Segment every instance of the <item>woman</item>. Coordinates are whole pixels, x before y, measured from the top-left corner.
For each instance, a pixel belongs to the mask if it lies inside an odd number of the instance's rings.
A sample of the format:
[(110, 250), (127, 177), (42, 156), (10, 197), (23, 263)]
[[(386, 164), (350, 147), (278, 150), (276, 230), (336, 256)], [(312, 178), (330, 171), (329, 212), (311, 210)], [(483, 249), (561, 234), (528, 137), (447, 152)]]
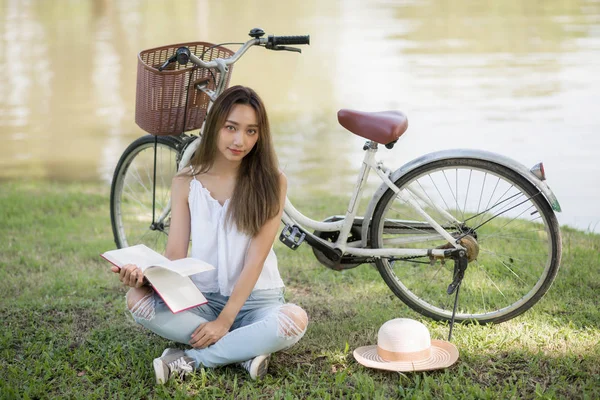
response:
[(165, 256), (171, 259), (186, 258), (191, 234), (192, 244), (191, 256), (215, 265), (215, 270), (194, 275), (192, 279), (208, 300), (208, 304), (175, 314), (171, 313), (164, 303), (144, 281), (140, 270), (133, 264), (119, 270), (120, 281), (131, 287), (127, 294), (127, 305), (136, 321), (162, 337), (192, 346), (190, 350), (167, 349), (153, 363), (158, 383), (163, 383), (172, 375), (184, 375), (201, 366), (212, 367), (241, 362), (254, 380), (265, 375), (270, 354), (293, 345), (304, 335), (308, 321), (305, 311), (296, 305), (283, 303), (283, 287), (272, 246), (278, 230), (286, 196), (287, 180), (278, 169), (264, 103), (253, 90), (242, 86), (234, 86), (225, 91), (215, 102), (207, 118), (201, 144), (189, 166), (174, 177), (172, 187), (171, 223)]

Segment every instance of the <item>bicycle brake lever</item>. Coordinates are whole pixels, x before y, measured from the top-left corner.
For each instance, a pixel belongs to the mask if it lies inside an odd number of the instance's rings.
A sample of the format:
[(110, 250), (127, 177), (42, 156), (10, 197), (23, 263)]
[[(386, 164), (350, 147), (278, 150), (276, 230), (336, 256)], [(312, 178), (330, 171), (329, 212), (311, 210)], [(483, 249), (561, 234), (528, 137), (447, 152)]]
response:
[(301, 53), (301, 49), (293, 47), (287, 46), (278, 45), (276, 46), (270, 47), (271, 50), (281, 51), (282, 50), (296, 52)]
[(158, 69), (159, 72), (161, 72), (171, 63), (177, 60), (177, 54), (175, 54), (164, 62)]

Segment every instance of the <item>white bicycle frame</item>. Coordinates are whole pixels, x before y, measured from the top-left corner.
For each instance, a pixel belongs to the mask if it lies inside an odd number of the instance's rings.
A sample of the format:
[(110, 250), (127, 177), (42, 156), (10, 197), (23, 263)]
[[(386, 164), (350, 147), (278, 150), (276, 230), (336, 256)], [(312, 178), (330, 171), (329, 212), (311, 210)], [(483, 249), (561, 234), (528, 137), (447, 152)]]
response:
[[(418, 242), (443, 238), (457, 249), (464, 249), (457, 240), (428, 214), (414, 198), (418, 198), (448, 220), (444, 222), (452, 225), (461, 223), (450, 214), (433, 203), (417, 192), (405, 189), (401, 190), (393, 183), (401, 176), (407, 172), (426, 163), (461, 156), (491, 161), (508, 167), (519, 173), (540, 189), (554, 210), (560, 211), (560, 205), (548, 186), (533, 172), (515, 161), (497, 154), (476, 150), (451, 150), (428, 154), (413, 161), (393, 172), (380, 161), (376, 160), (377, 143), (368, 140), (362, 165), (345, 215), (342, 219), (330, 222), (316, 221), (306, 216), (296, 209), (287, 197), (281, 222), (289, 226), (298, 226), (306, 232), (313, 230), (324, 232), (340, 232), (336, 242), (332, 243), (313, 236), (313, 239), (318, 240), (324, 245), (350, 255), (375, 258), (386, 257), (444, 256), (449, 249), (369, 248), (366, 238), (375, 206), (383, 194), (388, 188), (395, 192), (396, 196), (408, 204), (429, 223), (428, 228), (433, 228), (437, 233), (428, 235), (418, 234)], [(358, 211), (359, 201), (370, 171), (374, 170), (383, 183), (374, 195), (362, 220), (361, 234), (362, 240), (348, 243), (348, 237)], [(265, 45), (267, 38), (257, 38), (247, 42), (229, 59), (216, 59), (206, 63), (192, 54), (189, 60), (201, 67), (218, 69), (224, 77), (229, 71), (228, 66), (236, 62), (252, 45)], [(200, 144), (200, 140), (194, 140), (183, 152), (179, 165), (180, 170), (189, 164), (192, 156)], [(196, 87), (209, 95), (212, 103), (224, 89), (226, 79), (222, 79), (214, 91), (201, 87)], [(383, 239), (384, 243), (398, 245), (415, 241), (415, 235), (407, 235), (401, 238)], [(170, 212), (170, 201), (158, 220), (163, 221)]]
[[(447, 223), (459, 223), (454, 217), (416, 192), (403, 190), (399, 190), (389, 178), (391, 171), (381, 161), (377, 161), (375, 157), (377, 150), (377, 143), (369, 142), (369, 146), (365, 153), (364, 159), (344, 218), (338, 221), (328, 222), (316, 221), (306, 216), (296, 209), (287, 196), (282, 219), (283, 223), (290, 226), (296, 225), (304, 229), (316, 230), (326, 232), (340, 231), (339, 239), (333, 244), (319, 238), (314, 237), (328, 247), (341, 250), (342, 254), (371, 257), (428, 256), (444, 256), (448, 249), (378, 249), (366, 248), (356, 247), (362, 245), (360, 241), (349, 243), (347, 239), (357, 213), (360, 199), (363, 190), (370, 170), (374, 170), (385, 185), (395, 192), (398, 197), (405, 201), (423, 217), (438, 234), (427, 238), (420, 234), (419, 241), (426, 239), (435, 240), (443, 237), (457, 249), (464, 249), (461, 245), (457, 243), (456, 239), (431, 217), (423, 209), (413, 198), (418, 197), (447, 218)], [(188, 165), (191, 157), (200, 144), (200, 140), (195, 140), (185, 150), (180, 162), (180, 169)], [(411, 238), (408, 234), (406, 238), (386, 239), (384, 243), (402, 244), (410, 242)], [(170, 201), (168, 207), (163, 212), (161, 219), (167, 216), (170, 209)], [(370, 224), (370, 218), (363, 217), (363, 224)]]

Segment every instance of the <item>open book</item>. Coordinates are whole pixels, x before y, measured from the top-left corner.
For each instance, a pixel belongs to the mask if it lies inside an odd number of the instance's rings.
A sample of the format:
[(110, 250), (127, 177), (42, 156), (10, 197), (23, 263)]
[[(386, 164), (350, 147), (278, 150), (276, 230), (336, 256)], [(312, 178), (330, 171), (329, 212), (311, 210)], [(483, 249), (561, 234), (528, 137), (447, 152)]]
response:
[(192, 258), (186, 258), (172, 261), (144, 245), (142, 244), (105, 252), (100, 256), (119, 268), (128, 264), (135, 264), (141, 269), (144, 275), (172, 312), (176, 313), (208, 302), (193, 282), (189, 276), (214, 269), (212, 265), (200, 260)]

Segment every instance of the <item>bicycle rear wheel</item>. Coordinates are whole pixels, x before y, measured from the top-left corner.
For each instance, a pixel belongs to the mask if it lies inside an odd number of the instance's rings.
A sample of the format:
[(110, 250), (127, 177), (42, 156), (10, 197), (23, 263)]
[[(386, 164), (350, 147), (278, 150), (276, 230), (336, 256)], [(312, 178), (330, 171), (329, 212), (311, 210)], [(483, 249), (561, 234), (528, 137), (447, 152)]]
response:
[[(506, 321), (526, 311), (538, 301), (550, 287), (558, 271), (561, 255), (561, 242), (559, 226), (555, 215), (542, 193), (524, 177), (509, 168), (488, 161), (466, 158), (456, 158), (428, 163), (399, 178), (395, 184), (412, 198), (434, 219), (456, 238), (466, 235), (462, 242), (476, 258), (469, 263), (462, 282), (456, 320), (486, 323)], [(454, 263), (451, 259), (442, 260), (428, 257), (377, 259), (376, 265), (385, 282), (400, 299), (419, 313), (437, 320), (450, 320), (455, 296), (446, 294), (447, 287), (453, 281)], [(449, 245), (414, 209), (388, 188), (377, 204), (370, 233), (372, 248), (408, 248), (429, 249)]]
[[(136, 140), (125, 150), (118, 163), (112, 180), (110, 201), (111, 221), (115, 242), (118, 248), (126, 247), (137, 244), (144, 244), (162, 254), (165, 250), (170, 222), (170, 192), (172, 179), (178, 169), (178, 146), (181, 142), (178, 138), (167, 136), (156, 136), (147, 135)], [(155, 161), (155, 139), (156, 141), (156, 172), (154, 169)]]

